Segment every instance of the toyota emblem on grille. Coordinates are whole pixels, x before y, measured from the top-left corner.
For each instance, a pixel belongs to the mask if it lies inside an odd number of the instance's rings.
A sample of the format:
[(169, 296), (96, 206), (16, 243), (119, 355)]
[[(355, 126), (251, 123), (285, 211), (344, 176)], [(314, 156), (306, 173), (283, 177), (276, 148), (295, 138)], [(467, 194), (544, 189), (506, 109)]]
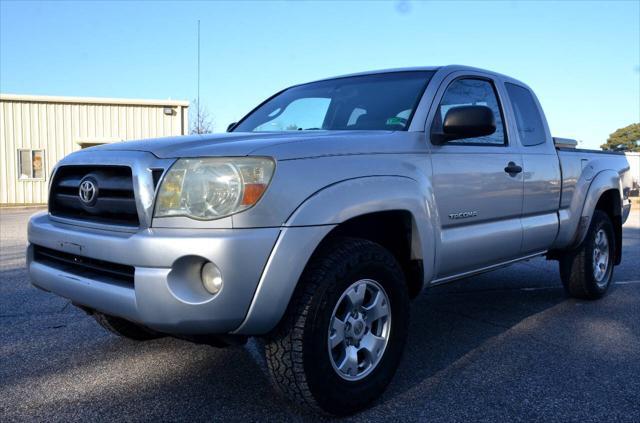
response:
[(96, 183), (91, 179), (86, 178), (81, 181), (79, 189), (79, 197), (83, 204), (88, 206), (92, 205), (97, 197), (98, 189)]

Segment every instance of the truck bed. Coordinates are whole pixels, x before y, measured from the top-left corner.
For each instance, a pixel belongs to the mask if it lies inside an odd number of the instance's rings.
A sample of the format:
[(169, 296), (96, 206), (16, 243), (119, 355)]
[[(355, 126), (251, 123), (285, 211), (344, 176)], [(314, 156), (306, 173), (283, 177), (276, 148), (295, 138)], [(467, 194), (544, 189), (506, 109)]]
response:
[(591, 192), (597, 191), (602, 180), (619, 179), (621, 196), (620, 205), (622, 224), (627, 219), (630, 208), (629, 192), (632, 186), (630, 168), (625, 155), (623, 153), (565, 147), (556, 147), (561, 170), (562, 186), (559, 213), (560, 228), (554, 247), (559, 248), (569, 247), (580, 241), (590, 222), (591, 216), (584, 214), (583, 210), (592, 210), (596, 207), (585, 207), (585, 202), (599, 198), (599, 195), (587, 195)]

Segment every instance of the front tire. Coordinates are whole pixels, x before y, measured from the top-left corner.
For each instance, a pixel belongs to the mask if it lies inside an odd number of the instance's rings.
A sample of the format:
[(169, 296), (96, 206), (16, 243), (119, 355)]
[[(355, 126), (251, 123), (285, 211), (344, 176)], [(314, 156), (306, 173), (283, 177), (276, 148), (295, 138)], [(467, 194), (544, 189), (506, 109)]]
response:
[(613, 225), (608, 215), (600, 210), (595, 210), (588, 232), (583, 242), (577, 250), (565, 253), (560, 259), (560, 274), (566, 292), (572, 297), (592, 300), (601, 298), (606, 292), (611, 284), (616, 251), (615, 247), (616, 243)]
[(302, 276), (283, 321), (267, 341), (265, 351), (269, 372), (276, 388), (291, 400), (300, 405), (333, 415), (348, 415), (363, 409), (382, 394), (397, 369), (407, 336), (409, 315), (409, 297), (401, 268), (391, 253), (378, 244), (363, 239), (343, 238), (327, 244), (313, 257)]

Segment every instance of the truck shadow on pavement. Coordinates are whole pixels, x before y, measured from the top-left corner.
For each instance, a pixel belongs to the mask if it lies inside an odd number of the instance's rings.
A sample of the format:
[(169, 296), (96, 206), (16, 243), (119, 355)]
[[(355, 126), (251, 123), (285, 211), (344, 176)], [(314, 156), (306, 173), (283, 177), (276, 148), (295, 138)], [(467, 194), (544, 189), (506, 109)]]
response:
[[(18, 355), (2, 360), (13, 369), (3, 374), (2, 391), (3, 402), (21, 391), (20, 401), (29, 407), (14, 417), (38, 419), (50, 415), (53, 403), (58, 417), (141, 420), (161, 419), (199, 420), (215, 418), (258, 420), (313, 419), (312, 415), (297, 410), (283, 402), (270, 387), (259, 343), (251, 340), (246, 347), (218, 349), (168, 338), (142, 343), (117, 338), (102, 331), (93, 320), (70, 305), (62, 309), (40, 314), (37, 322), (16, 318), (14, 329), (26, 335), (9, 336), (7, 348)], [(380, 415), (381, 409), (416, 407), (411, 398), (416, 386), (422, 391), (434, 388), (441, 382), (443, 371), (465, 367), (490, 339), (497, 337), (524, 320), (565, 300), (557, 281), (538, 290), (505, 289), (503, 285), (509, 283), (504, 274), (497, 278), (495, 272), (447, 286), (433, 288), (414, 301), (408, 343), (402, 363), (389, 389), (373, 408), (353, 418), (360, 419)]]
[(486, 345), (523, 322), (567, 300), (559, 283), (555, 286), (509, 289), (491, 286), (491, 273), (460, 281), (460, 284), (474, 287), (467, 290), (455, 285), (432, 288), (412, 305), (410, 333), (403, 361), (384, 400), (391, 399), (413, 389), (417, 385), (425, 384), (434, 386), (442, 382), (446, 374), (439, 375), (446, 370), (460, 370), (475, 361), (475, 356), (486, 351)]
[[(632, 420), (637, 416), (640, 386), (640, 334), (637, 283), (617, 286), (602, 300), (594, 303), (565, 299), (558, 276), (557, 265), (538, 259), (424, 291), (412, 304), (409, 336), (404, 358), (388, 390), (372, 408), (348, 419), (356, 422), (376, 419), (441, 420), (549, 420)], [(0, 413), (5, 421), (85, 421), (90, 420), (165, 421), (188, 420), (298, 421), (318, 419), (313, 415), (298, 410), (281, 400), (271, 388), (256, 340), (243, 347), (218, 349), (167, 338), (141, 343), (121, 339), (104, 332), (95, 321), (62, 299), (29, 286), (23, 264), (23, 243), (17, 243), (15, 248), (3, 248), (3, 267), (0, 277)], [(623, 264), (614, 273), (616, 281), (640, 280), (637, 271), (639, 264), (640, 225), (625, 228)]]

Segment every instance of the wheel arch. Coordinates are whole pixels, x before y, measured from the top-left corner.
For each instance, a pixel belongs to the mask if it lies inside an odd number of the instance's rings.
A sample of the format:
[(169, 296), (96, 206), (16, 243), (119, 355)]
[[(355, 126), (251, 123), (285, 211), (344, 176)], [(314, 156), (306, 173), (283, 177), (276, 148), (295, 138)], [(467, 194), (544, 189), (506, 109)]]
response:
[(622, 236), (622, 208), (623, 202), (620, 176), (615, 171), (603, 171), (595, 177), (587, 193), (576, 233), (576, 237), (573, 245), (578, 246), (583, 242), (587, 234), (595, 210), (600, 210), (607, 214), (611, 220), (613, 225), (616, 239), (615, 248), (615, 264), (619, 264), (621, 260)]
[[(429, 196), (432, 191), (414, 179), (402, 176), (369, 176), (343, 181), (326, 187), (307, 198), (291, 215), (283, 226), (280, 236), (271, 253), (244, 321), (234, 333), (252, 335), (264, 334), (274, 328), (284, 315), (301, 275), (313, 255), (323, 243), (337, 236), (357, 236), (377, 242), (391, 249), (410, 276), (408, 288), (411, 294), (416, 295), (422, 287), (424, 281), (432, 277), (434, 253), (434, 229), (430, 217), (434, 214)], [(388, 236), (394, 233), (394, 229), (401, 229), (403, 236)]]
[(434, 227), (430, 216), (434, 216), (430, 186), (425, 181), (421, 182), (411, 178), (402, 176), (371, 176), (352, 179), (327, 187), (313, 195), (294, 211), (288, 220), (286, 226), (302, 226), (322, 224), (333, 224), (337, 225), (326, 236), (323, 242), (338, 236), (348, 236), (366, 239), (380, 244), (392, 252), (403, 268), (409, 284), (410, 295), (414, 296), (419, 293), (425, 280), (431, 279), (435, 254), (434, 247)]
[(614, 264), (618, 265), (621, 261), (622, 243), (622, 200), (620, 193), (617, 189), (610, 189), (603, 192), (599, 198), (594, 210), (600, 210), (607, 214), (612, 223), (614, 231), (615, 237)]
[(391, 252), (402, 268), (405, 276), (410, 297), (415, 298), (420, 292), (424, 284), (424, 266), (420, 236), (415, 219), (409, 210), (402, 209), (367, 213), (353, 217), (337, 225), (332, 231), (328, 233), (316, 249), (320, 249), (322, 245), (340, 237), (351, 237), (365, 239), (379, 244)]

